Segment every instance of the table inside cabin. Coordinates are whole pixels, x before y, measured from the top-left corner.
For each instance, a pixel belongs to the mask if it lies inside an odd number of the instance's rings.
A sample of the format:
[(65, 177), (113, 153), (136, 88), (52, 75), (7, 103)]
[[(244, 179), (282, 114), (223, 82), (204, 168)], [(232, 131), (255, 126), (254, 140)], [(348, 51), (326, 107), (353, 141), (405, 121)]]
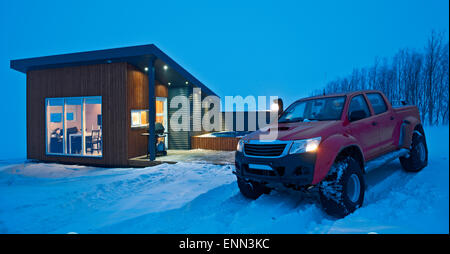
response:
[[(77, 152), (75, 151), (80, 151), (81, 153), (82, 147), (82, 142), (81, 144), (82, 134), (80, 133), (76, 133), (72, 134), (69, 134), (69, 138), (68, 153), (71, 154), (72, 154), (72, 147), (75, 155)], [(87, 140), (92, 140), (92, 135), (87, 135), (86, 134), (85, 139), (86, 144), (89, 141)]]

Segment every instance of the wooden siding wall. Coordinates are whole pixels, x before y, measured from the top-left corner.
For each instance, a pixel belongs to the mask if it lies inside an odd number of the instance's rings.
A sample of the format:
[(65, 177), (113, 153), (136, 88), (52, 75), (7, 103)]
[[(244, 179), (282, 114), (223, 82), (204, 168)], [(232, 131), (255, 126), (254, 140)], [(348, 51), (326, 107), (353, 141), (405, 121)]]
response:
[(157, 80), (155, 82), (155, 96), (158, 97), (168, 97), (168, 87), (162, 84)]
[(237, 146), (237, 144), (240, 138), (232, 137), (206, 137), (192, 136), (191, 139), (191, 143), (192, 149), (206, 149), (210, 150), (231, 151), (235, 151)]
[(128, 150), (127, 158), (131, 158), (146, 154), (147, 152), (148, 136), (143, 136), (140, 134), (147, 132), (147, 128), (131, 128), (131, 109), (148, 109), (148, 76), (133, 66), (128, 64), (127, 67), (127, 114), (126, 112), (127, 120)]
[[(128, 133), (127, 131), (128, 139), (128, 158), (132, 158), (147, 154), (148, 148), (148, 137), (141, 134), (148, 131), (146, 127), (138, 128), (131, 128), (131, 109), (148, 109), (148, 75), (139, 70), (135, 67), (129, 64), (128, 63), (127, 70), (127, 121)], [(168, 91), (167, 86), (165, 86), (158, 81), (155, 81), (155, 97), (168, 97)]]
[[(59, 162), (89, 164), (109, 166), (124, 166), (128, 164), (127, 155), (127, 122), (126, 91), (126, 77), (127, 63), (113, 63), (111, 64), (103, 64), (30, 71), (27, 74), (27, 157), (30, 159)], [(102, 96), (102, 124), (103, 146), (103, 158), (46, 155), (45, 147), (45, 98), (60, 97), (77, 97), (80, 96)]]

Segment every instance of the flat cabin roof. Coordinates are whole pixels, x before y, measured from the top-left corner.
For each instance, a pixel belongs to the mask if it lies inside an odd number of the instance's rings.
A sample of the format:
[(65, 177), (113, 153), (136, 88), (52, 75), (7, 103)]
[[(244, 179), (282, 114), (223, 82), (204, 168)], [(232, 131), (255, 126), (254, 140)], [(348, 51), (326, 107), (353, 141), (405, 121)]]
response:
[[(32, 70), (37, 70), (66, 67), (78, 66), (109, 63), (126, 62), (135, 66), (144, 72), (152, 59), (155, 59), (154, 65), (156, 78), (162, 83), (166, 85), (170, 84), (174, 86), (185, 86), (186, 82), (200, 88), (208, 95), (217, 95), (211, 90), (182, 67), (166, 54), (153, 44), (144, 45), (100, 50), (82, 52), (21, 59), (10, 61), (10, 68), (25, 73)], [(167, 65), (167, 70), (163, 67)]]

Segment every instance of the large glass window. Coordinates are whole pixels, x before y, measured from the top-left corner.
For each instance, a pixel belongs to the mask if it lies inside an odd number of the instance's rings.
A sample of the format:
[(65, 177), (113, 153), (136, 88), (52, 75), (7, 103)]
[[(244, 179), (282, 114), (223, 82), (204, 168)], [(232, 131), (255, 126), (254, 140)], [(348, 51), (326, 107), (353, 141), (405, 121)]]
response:
[(74, 97), (70, 98), (46, 98), (46, 116), (47, 154), (53, 154), (83, 156), (102, 156), (102, 120), (101, 97)]

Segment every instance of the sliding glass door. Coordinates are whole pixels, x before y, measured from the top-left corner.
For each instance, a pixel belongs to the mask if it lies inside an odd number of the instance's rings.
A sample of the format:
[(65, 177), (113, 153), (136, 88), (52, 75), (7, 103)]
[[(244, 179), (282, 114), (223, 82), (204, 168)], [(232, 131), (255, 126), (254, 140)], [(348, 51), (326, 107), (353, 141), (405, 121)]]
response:
[[(166, 133), (168, 132), (168, 127), (167, 102), (167, 98), (165, 97), (156, 97), (155, 104), (155, 121), (156, 123), (160, 123), (162, 124), (164, 128)], [(168, 139), (167, 137), (165, 138), (158, 138), (157, 143), (162, 142), (164, 142), (166, 150), (167, 148), (168, 150)]]
[(46, 154), (80, 156), (102, 156), (102, 118), (101, 97), (71, 97), (67, 98), (46, 98)]
[(65, 147), (65, 153), (73, 155), (82, 155), (82, 140), (83, 136), (82, 127), (82, 98), (66, 98), (64, 107), (65, 115), (64, 127), (65, 133), (64, 137), (67, 137), (64, 143)]
[(84, 109), (85, 122), (84, 126), (85, 144), (84, 155), (89, 156), (102, 156), (102, 118), (101, 97), (95, 97), (91, 98), (84, 98)]
[(54, 98), (52, 99), (46, 99), (46, 119), (47, 117), (46, 125), (47, 147), (47, 153), (56, 154), (64, 154), (64, 139), (65, 135), (64, 134), (63, 115), (64, 99), (58, 98)]

